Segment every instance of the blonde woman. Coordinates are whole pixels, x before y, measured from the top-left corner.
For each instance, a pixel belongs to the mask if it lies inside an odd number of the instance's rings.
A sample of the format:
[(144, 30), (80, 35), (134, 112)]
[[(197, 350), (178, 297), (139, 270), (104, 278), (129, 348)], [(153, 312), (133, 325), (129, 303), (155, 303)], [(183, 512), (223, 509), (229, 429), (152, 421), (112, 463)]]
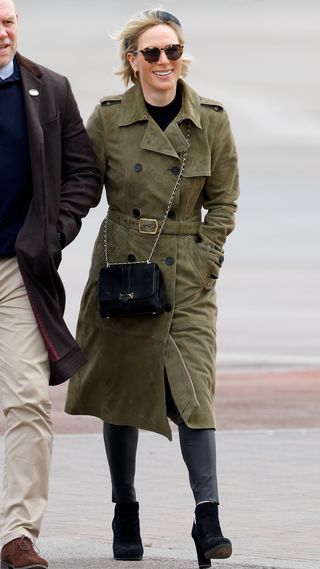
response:
[[(182, 455), (188, 469), (191, 487), (195, 500), (195, 519), (192, 529), (200, 568), (209, 567), (212, 559), (230, 557), (232, 550), (231, 542), (221, 532), (218, 515), (218, 494), (216, 470), (214, 396), (216, 343), (216, 304), (215, 285), (224, 256), (223, 249), (227, 235), (233, 230), (238, 192), (237, 155), (226, 112), (220, 103), (199, 96), (182, 78), (187, 74), (189, 61), (184, 55), (184, 35), (179, 20), (168, 12), (154, 9), (143, 13), (129, 21), (120, 34), (122, 67), (121, 72), (125, 85), (134, 84), (123, 95), (105, 97), (95, 109), (88, 123), (88, 132), (93, 142), (108, 200), (107, 247), (110, 264), (146, 260), (153, 246), (173, 188), (185, 162), (180, 184), (152, 258), (160, 267), (165, 283), (167, 299), (164, 313), (156, 316), (119, 316), (102, 319), (98, 311), (99, 273), (105, 262), (105, 222), (103, 222), (94, 248), (90, 273), (81, 304), (77, 338), (89, 361), (70, 382), (66, 408), (69, 413), (94, 415), (103, 419), (105, 444), (112, 482), (112, 499), (115, 504), (113, 549), (115, 558), (125, 560), (141, 559), (143, 555), (139, 524), (139, 509), (134, 484), (138, 428), (153, 431), (171, 439), (170, 418), (178, 425)], [(203, 221), (201, 217), (202, 207), (207, 210)]]

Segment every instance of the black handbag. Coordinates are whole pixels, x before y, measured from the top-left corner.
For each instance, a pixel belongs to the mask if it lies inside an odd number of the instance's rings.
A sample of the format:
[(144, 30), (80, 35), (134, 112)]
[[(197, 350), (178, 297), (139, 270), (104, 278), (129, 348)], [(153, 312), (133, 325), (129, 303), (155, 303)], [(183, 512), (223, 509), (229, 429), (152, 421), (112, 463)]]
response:
[[(156, 263), (152, 263), (151, 259), (156, 247), (173, 202), (184, 171), (187, 155), (187, 149), (183, 152), (181, 167), (159, 230), (148, 259), (141, 262), (109, 263), (108, 259), (107, 248), (108, 239), (107, 234), (109, 211), (105, 217), (104, 230), (104, 247), (106, 266), (100, 270), (99, 285), (99, 311), (102, 318), (127, 315), (147, 315), (154, 316), (162, 314), (165, 310), (166, 302), (165, 286), (163, 276), (159, 267)], [(186, 138), (189, 142), (190, 134), (190, 123), (188, 123)]]
[(166, 303), (165, 289), (163, 277), (158, 265), (155, 263), (140, 262), (142, 263), (136, 263), (113, 265), (101, 269), (99, 284), (100, 314), (103, 317), (108, 317), (124, 315), (157, 315), (164, 312)]

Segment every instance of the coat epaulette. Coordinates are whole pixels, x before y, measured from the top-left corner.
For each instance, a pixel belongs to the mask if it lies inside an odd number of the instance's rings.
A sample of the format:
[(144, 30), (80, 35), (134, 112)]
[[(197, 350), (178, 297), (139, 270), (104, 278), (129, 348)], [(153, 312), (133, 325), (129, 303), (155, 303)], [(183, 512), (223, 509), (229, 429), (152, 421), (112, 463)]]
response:
[(223, 112), (224, 110), (224, 108), (222, 104), (216, 101), (209, 99), (201, 97), (200, 96), (200, 101), (202, 106), (209, 107), (216, 111), (217, 112)]
[(122, 101), (122, 96), (118, 96), (107, 96), (102, 99), (101, 98), (100, 105), (103, 106), (109, 106), (117, 104), (120, 104)]

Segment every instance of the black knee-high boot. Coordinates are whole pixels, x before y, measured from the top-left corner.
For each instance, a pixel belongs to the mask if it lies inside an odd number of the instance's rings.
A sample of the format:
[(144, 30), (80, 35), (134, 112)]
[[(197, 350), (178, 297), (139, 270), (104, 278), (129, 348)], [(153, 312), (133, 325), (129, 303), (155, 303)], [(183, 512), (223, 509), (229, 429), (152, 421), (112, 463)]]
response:
[(112, 500), (116, 503), (112, 525), (114, 537), (113, 542), (113, 551), (115, 559), (127, 560), (138, 560), (142, 559), (143, 553), (143, 548), (140, 533), (139, 510), (139, 505), (136, 499), (136, 495), (134, 485), (136, 454), (138, 441), (138, 429), (128, 426), (118, 426), (105, 423), (103, 431), (106, 451), (111, 477), (112, 485)]
[(232, 545), (229, 539), (224, 537), (221, 530), (218, 514), (218, 504), (210, 502), (204, 502), (196, 506), (195, 513), (195, 520), (192, 529), (192, 536), (195, 543), (198, 559), (199, 567), (202, 569), (210, 567), (211, 565), (210, 559), (224, 559), (230, 557), (232, 553)]

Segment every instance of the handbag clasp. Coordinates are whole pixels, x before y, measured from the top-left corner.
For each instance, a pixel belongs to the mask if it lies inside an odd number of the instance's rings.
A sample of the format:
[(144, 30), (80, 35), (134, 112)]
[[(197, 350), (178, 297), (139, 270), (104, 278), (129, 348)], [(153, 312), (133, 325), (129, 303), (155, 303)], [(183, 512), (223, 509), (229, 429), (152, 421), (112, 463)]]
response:
[(119, 295), (119, 299), (123, 302), (125, 302), (129, 300), (133, 300), (134, 298), (134, 292), (130, 292), (126, 293), (120, 293)]
[[(158, 231), (158, 223), (157, 219), (140, 218), (138, 228), (139, 232), (145, 234), (150, 234), (155, 235)], [(142, 223), (143, 225), (145, 227), (142, 227)]]

